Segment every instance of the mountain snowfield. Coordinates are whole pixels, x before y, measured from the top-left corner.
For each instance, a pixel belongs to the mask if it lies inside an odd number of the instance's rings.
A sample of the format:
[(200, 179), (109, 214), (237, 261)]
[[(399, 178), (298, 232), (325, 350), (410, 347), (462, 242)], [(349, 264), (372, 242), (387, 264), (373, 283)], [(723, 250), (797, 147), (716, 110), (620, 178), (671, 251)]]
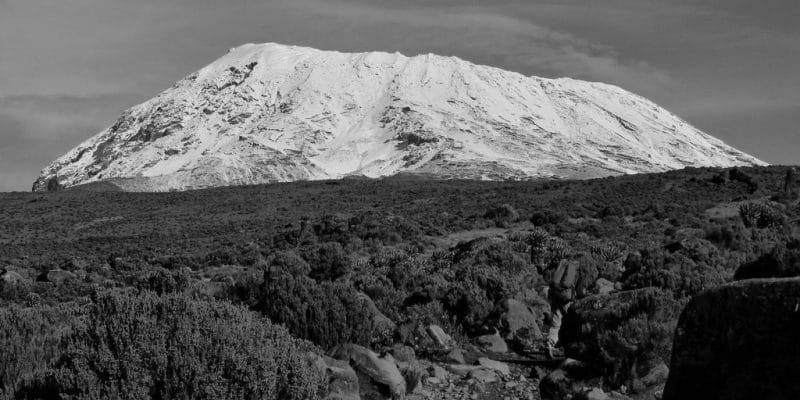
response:
[(349, 175), (376, 177), (408, 172), (440, 177), (492, 180), (546, 177), (561, 178), (587, 178), (704, 166), (760, 165), (764, 163), (698, 130), (652, 102), (614, 86), (568, 79), (543, 79), (470, 63), (458, 58), (428, 54), (409, 58), (398, 53), (342, 53), (269, 43), (242, 45), (149, 101), (127, 110), (111, 127), (89, 139), (44, 169), (33, 190), (45, 190), (54, 179), (65, 187), (105, 180), (130, 191), (166, 191), (229, 185), (340, 178)]

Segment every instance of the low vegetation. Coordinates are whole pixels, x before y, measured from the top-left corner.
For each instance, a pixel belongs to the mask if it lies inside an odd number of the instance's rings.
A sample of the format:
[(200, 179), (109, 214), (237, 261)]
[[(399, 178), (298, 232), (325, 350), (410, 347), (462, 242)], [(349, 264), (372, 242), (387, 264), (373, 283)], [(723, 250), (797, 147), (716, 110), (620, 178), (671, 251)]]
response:
[(114, 398), (137, 399), (186, 397), (208, 399), (310, 399), (320, 395), (324, 387), (320, 374), (307, 365), (306, 352), (315, 350), (311, 345), (291, 337), (286, 330), (245, 309), (221, 302), (208, 302), (193, 300), (182, 294), (160, 295), (150, 292), (135, 294), (121, 292), (96, 293), (86, 304), (28, 307), (11, 306), (0, 311), (3, 367), (2, 372), (3, 394), (9, 398)]
[[(321, 389), (320, 376), (304, 359), (306, 351), (324, 351), (344, 342), (375, 346), (396, 341), (414, 345), (414, 329), (433, 322), (461, 341), (493, 331), (502, 315), (506, 299), (516, 299), (532, 307), (547, 307), (543, 294), (551, 267), (569, 256), (582, 259), (578, 292), (585, 296), (597, 295), (604, 281), (616, 292), (635, 294), (613, 297), (597, 326), (604, 331), (578, 333), (571, 350), (601, 371), (608, 386), (626, 384), (631, 368), (653, 359), (668, 360), (672, 330), (680, 310), (690, 296), (737, 278), (798, 275), (800, 255), (797, 232), (800, 215), (795, 187), (786, 188), (784, 167), (730, 169), (689, 169), (661, 174), (578, 181), (492, 182), (438, 181), (401, 177), (379, 180), (355, 179), (228, 188), (178, 193), (143, 194), (70, 190), (46, 194), (0, 194), (0, 267), (16, 276), (0, 281), (0, 351), (2, 383), (6, 396), (38, 397), (57, 392), (78, 398), (102, 397), (313, 398)], [(391, 338), (377, 331), (375, 310), (398, 325)]]

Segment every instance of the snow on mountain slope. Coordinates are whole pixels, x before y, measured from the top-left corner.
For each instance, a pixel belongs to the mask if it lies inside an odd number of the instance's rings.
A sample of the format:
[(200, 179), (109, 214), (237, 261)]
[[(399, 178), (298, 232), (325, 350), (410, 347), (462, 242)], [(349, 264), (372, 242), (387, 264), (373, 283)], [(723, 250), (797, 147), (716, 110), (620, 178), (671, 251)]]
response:
[(566, 79), (544, 79), (472, 64), (458, 58), (427, 55), (412, 57), (386, 53), (350, 54), (274, 44), (247, 44), (234, 49), (210, 65), (184, 79), (156, 97), (125, 112), (115, 124), (45, 167), (33, 190), (45, 190), (54, 179), (65, 187), (108, 179), (126, 190), (161, 191), (228, 185), (337, 178), (352, 174), (376, 177), (405, 172), (424, 173), (446, 178), (498, 179), (525, 179), (535, 177), (585, 178), (632, 173), (663, 171), (691, 166), (726, 166), (764, 164), (696, 129), (650, 101), (610, 85)]

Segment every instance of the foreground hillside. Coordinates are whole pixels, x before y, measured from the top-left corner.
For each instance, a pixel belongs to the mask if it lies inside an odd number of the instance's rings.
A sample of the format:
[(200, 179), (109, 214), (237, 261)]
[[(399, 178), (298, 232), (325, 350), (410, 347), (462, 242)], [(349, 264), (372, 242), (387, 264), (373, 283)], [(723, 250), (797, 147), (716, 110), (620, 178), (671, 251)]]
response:
[[(61, 192), (0, 194), (0, 331), (0, 381), (7, 396), (43, 396), (56, 393), (80, 396), (112, 395), (129, 386), (129, 398), (168, 397), (215, 398), (226, 392), (232, 398), (255, 398), (273, 390), (285, 390), (285, 398), (311, 398), (333, 392), (370, 398), (406, 394), (411, 398), (553, 398), (592, 387), (635, 398), (650, 398), (664, 383), (674, 327), (681, 309), (692, 295), (737, 278), (795, 275), (799, 256), (797, 190), (786, 168), (702, 169), (584, 181), (499, 182), (439, 181), (405, 177), (292, 183), (155, 194), (113, 192), (99, 184)], [(575, 303), (561, 332), (568, 356), (579, 361), (578, 366), (520, 363), (496, 365), (487, 358), (508, 360), (535, 353), (547, 328), (549, 309), (544, 293), (551, 265), (582, 254), (580, 287), (587, 297)], [(235, 364), (244, 353), (296, 372), (292, 375)], [(206, 351), (194, 354), (180, 342), (194, 340)], [(192, 377), (169, 375), (193, 365)], [(114, 360), (114, 368), (100, 366), (100, 360)], [(118, 340), (136, 345), (120, 348), (112, 344)], [(202, 325), (220, 326), (208, 333)]]

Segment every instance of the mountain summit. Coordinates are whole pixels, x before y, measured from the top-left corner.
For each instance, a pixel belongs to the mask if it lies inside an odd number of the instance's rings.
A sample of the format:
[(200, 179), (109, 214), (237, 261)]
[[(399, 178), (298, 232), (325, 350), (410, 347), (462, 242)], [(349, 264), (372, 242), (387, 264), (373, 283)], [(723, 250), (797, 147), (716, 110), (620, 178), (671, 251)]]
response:
[(698, 130), (652, 102), (614, 86), (568, 79), (542, 79), (433, 54), (407, 57), (397, 53), (342, 53), (275, 44), (248, 44), (239, 47), (150, 100), (126, 111), (112, 126), (67, 153), (44, 169), (32, 188), (38, 191), (56, 185), (70, 186), (106, 180), (125, 190), (142, 191), (181, 190), (214, 186), (338, 178), (349, 175), (383, 176), (406, 172), (440, 177), (494, 180), (542, 177), (585, 178), (703, 166), (759, 165), (763, 163)]

